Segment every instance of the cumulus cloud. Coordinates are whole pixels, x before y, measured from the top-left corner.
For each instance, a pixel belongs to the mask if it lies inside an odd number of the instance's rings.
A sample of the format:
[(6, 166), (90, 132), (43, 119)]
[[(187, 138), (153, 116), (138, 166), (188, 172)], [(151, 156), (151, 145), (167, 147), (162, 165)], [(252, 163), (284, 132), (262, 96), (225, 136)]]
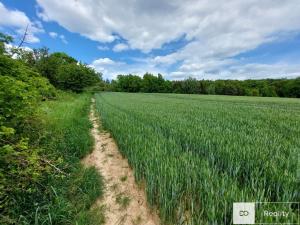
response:
[(39, 21), (31, 21), (25, 14), (25, 13), (18, 10), (13, 10), (6, 8), (0, 1), (0, 27), (8, 28), (12, 28), (15, 31), (16, 39), (21, 38), (27, 27), (27, 31), (26, 42), (29, 43), (35, 43), (40, 41), (36, 34), (44, 32), (42, 25)]
[(147, 60), (141, 61), (137, 63), (131, 64), (126, 63), (122, 61), (116, 61), (109, 58), (100, 58), (95, 60), (89, 65), (89, 66), (93, 68), (97, 71), (102, 73), (104, 78), (107, 79), (114, 79), (120, 74), (132, 74), (142, 76), (147, 72), (151, 72), (155, 74), (161, 73), (162, 74), (166, 74), (166, 71), (161, 69), (156, 68), (155, 66), (148, 61)]
[[(40, 14), (42, 18), (48, 21), (53, 20), (72, 31), (80, 33), (94, 40), (105, 41), (112, 41), (116, 39), (113, 33), (118, 33), (128, 41), (131, 47), (143, 50), (150, 50), (154, 48), (159, 48), (163, 44), (186, 34), (188, 39), (198, 38), (206, 40), (215, 37), (212, 44), (218, 49), (219, 39), (226, 38), (224, 48), (228, 47), (234, 44), (236, 48), (243, 48), (250, 41), (250, 46), (267, 39), (274, 31), (299, 29), (299, 13), (300, 5), (298, 0), (278, 1), (280, 0), (266, 0), (262, 2), (258, 0), (244, 1), (235, 0), (231, 1), (188, 0), (183, 2), (179, 0), (170, 1), (164, 0), (156, 0), (148, 1), (144, 0), (132, 1), (105, 0), (101, 1), (94, 0), (78, 1), (45, 0), (37, 0), (42, 10)], [(243, 34), (238, 37), (234, 37), (238, 34)], [(218, 36), (222, 34), (222, 38)]]
[(188, 71), (180, 70), (172, 72), (167, 75), (169, 79), (174, 80), (182, 80), (188, 77), (199, 79), (207, 79), (211, 80), (224, 79), (235, 79), (239, 80), (252, 79), (280, 78), (295, 78), (300, 76), (299, 68), (299, 64), (277, 63), (271, 64), (257, 63), (253, 63), (245, 64), (235, 63), (237, 64), (232, 64), (225, 68), (214, 67), (214, 69), (210, 70), (202, 70), (201, 74), (198, 70), (192, 70)]
[[(97, 1), (67, 1), (56, 0), (52, 1), (37, 1), (39, 5), (43, 11), (38, 11), (37, 15), (45, 21), (57, 21), (60, 25), (73, 32), (77, 32), (93, 40), (100, 41), (110, 42), (115, 40), (115, 35), (111, 34), (111, 29), (105, 24), (109, 23), (110, 19), (104, 16), (98, 21), (99, 16), (95, 16), (101, 14), (103, 10), (101, 10), (101, 2)], [(99, 24), (103, 23), (103, 27)]]
[[(14, 53), (14, 51), (17, 47), (18, 49), (18, 46), (11, 44), (6, 44), (5, 42), (4, 46), (5, 44), (5, 49), (8, 54), (9, 55), (14, 59), (18, 59), (18, 54)], [(33, 49), (27, 46), (21, 46), (20, 49), (24, 50), (22, 51), (33, 52)]]
[(118, 43), (120, 44), (116, 44), (113, 48), (113, 51), (118, 52), (124, 51), (129, 49), (129, 46), (128, 45), (123, 43)]
[(297, 64), (277, 63), (273, 64), (251, 63), (252, 64), (239, 65), (235, 65), (228, 68), (228, 70), (224, 70), (224, 74), (226, 79), (230, 79), (233, 75), (236, 79), (254, 79), (275, 78), (294, 78), (298, 76), (300, 76), (299, 69), (299, 65)]
[(94, 60), (92, 64), (95, 66), (101, 66), (112, 65), (116, 64), (116, 62), (109, 58), (100, 58), (96, 60)]
[(97, 71), (102, 73), (104, 76), (104, 78), (112, 79), (116, 77), (117, 73), (116, 69), (119, 67), (117, 66), (122, 64), (122, 63), (115, 61), (109, 58), (101, 58), (94, 60), (89, 66), (93, 68)]
[[(114, 42), (119, 36), (129, 44), (118, 44), (113, 47), (116, 52), (127, 49), (138, 49), (146, 53), (150, 52), (154, 49), (161, 48), (164, 44), (169, 43), (182, 37), (189, 43), (168, 55), (157, 55), (148, 60), (156, 66), (162, 65), (167, 67), (175, 64), (179, 67), (172, 72), (177, 76), (181, 74), (209, 74), (213, 72), (217, 73), (222, 69), (232, 68), (239, 64), (230, 58), (242, 53), (254, 49), (263, 44), (278, 41), (300, 31), (300, 7), (299, 0), (266, 0), (262, 1), (258, 0), (241, 1), (237, 0), (228, 1), (224, 0), (215, 1), (205, 0), (175, 0), (171, 1), (165, 0), (147, 0), (129, 1), (107, 0), (66, 1), (56, 0), (37, 0), (40, 8), (39, 16), (46, 21), (55, 21), (72, 32), (77, 32), (84, 36), (96, 41), (105, 42)], [(267, 71), (269, 67), (260, 67)], [(244, 65), (239, 65), (249, 69)]]
[(59, 35), (58, 33), (54, 32), (49, 32), (49, 36), (53, 38), (54, 39), (59, 38), (63, 43), (67, 44), (68, 43), (64, 35)]

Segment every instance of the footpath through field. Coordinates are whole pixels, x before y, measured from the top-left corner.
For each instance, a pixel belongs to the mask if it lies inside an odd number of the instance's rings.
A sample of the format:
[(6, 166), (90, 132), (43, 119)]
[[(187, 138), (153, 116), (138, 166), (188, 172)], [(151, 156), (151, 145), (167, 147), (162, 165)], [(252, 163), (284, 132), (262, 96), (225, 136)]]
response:
[(159, 218), (156, 213), (150, 211), (148, 207), (144, 191), (139, 188), (135, 182), (133, 172), (130, 168), (126, 159), (122, 157), (115, 142), (109, 133), (99, 129), (100, 125), (100, 122), (95, 114), (95, 101), (93, 98), (90, 115), (90, 119), (93, 125), (91, 132), (95, 140), (95, 144), (93, 152), (83, 159), (83, 163), (87, 166), (95, 166), (99, 172), (103, 176), (105, 183), (105, 192), (103, 198), (97, 200), (96, 205), (97, 207), (104, 208), (105, 218), (105, 224), (110, 225), (160, 225)]

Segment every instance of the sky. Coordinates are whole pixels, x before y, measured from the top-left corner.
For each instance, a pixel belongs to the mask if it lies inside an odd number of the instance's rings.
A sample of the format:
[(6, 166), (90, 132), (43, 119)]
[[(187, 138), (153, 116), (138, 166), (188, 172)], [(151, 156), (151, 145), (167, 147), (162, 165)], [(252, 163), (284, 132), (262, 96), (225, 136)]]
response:
[(300, 76), (300, 0), (200, 0), (54, 0), (0, 0), (0, 32), (12, 35), (15, 41), (15, 46), (19, 43), (23, 33), (28, 25), (28, 34), (25, 46), (31, 48), (48, 47), (51, 52), (62, 51), (89, 65), (102, 74), (105, 79), (113, 79), (119, 74), (136, 74), (142, 76), (146, 71), (154, 74), (161, 73), (166, 79), (175, 80), (181, 80), (190, 77), (198, 79), (239, 79), (290, 78)]

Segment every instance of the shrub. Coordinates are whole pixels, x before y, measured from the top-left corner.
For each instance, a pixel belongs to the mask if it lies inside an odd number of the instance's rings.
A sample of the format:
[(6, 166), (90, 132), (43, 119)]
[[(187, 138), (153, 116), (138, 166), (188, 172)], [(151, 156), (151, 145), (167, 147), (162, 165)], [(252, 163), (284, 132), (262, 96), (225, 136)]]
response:
[(72, 63), (71, 64), (61, 65), (58, 70), (57, 81), (58, 79), (58, 87), (61, 89), (67, 90), (71, 90), (75, 92), (82, 92), (84, 88), (91, 86), (96, 83), (101, 81), (100, 80), (101, 75), (95, 72), (93, 69), (86, 66), (82, 64), (78, 64)]
[(0, 165), (0, 212), (4, 215), (3, 220), (7, 222), (11, 220), (7, 215), (9, 209), (13, 207), (18, 195), (22, 200), (22, 196), (27, 193), (33, 193), (35, 189), (31, 188), (40, 181), (42, 174), (49, 169), (43, 164), (40, 158), (39, 149), (30, 145), (28, 136), (23, 131), (29, 127), (29, 120), (34, 120), (35, 109), (43, 98), (55, 97), (55, 89), (49, 84), (48, 80), (42, 77), (21, 62), (10, 58), (4, 55), (0, 55)]

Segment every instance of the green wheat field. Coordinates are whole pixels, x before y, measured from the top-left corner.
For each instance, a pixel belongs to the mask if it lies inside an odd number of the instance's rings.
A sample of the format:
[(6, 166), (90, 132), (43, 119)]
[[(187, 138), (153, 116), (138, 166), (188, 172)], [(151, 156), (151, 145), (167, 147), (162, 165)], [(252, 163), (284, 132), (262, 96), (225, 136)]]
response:
[(159, 210), (161, 219), (178, 225), (182, 221), (189, 221), (194, 224), (224, 224), (226, 219), (230, 221), (232, 216), (232, 202), (292, 202), (299, 201), (299, 173), (297, 164), (299, 159), (300, 133), (300, 99), (292, 99), (226, 96), (166, 94), (98, 93), (96, 97), (96, 109), (100, 116), (104, 128), (109, 130), (118, 143), (121, 153), (128, 158), (129, 163), (134, 170), (136, 180), (145, 186), (149, 204)]

